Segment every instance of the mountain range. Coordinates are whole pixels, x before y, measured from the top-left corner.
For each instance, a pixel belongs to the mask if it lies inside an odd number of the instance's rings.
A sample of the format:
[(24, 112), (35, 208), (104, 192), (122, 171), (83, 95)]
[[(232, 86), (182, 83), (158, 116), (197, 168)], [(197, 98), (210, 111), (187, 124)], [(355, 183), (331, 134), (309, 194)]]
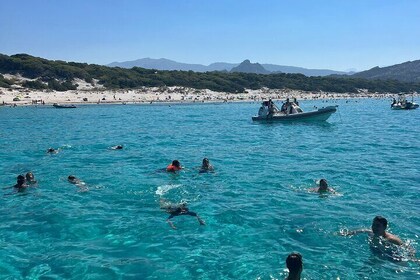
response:
[[(264, 88), (302, 90), (306, 91), (349, 92), (357, 93), (361, 89), (365, 89), (371, 92), (390, 92), (394, 93), (412, 91), (420, 92), (420, 82), (403, 82), (395, 79), (405, 79), (409, 77), (414, 80), (420, 80), (420, 61), (409, 62), (382, 68), (376, 67), (363, 73), (369, 78), (356, 78), (346, 75), (339, 75), (323, 77), (310, 77), (300, 74), (279, 73), (265, 74), (257, 74), (252, 72), (263, 72), (267, 71), (262, 65), (246, 60), (236, 67), (232, 67), (233, 72), (221, 71), (200, 72), (188, 71), (161, 71), (136, 67), (128, 69), (117, 67), (110, 67), (92, 64), (52, 60), (36, 57), (26, 54), (16, 54), (11, 56), (0, 54), (0, 88), (20, 87), (41, 90), (51, 90), (64, 91), (77, 89), (80, 81), (108, 89), (137, 89), (143, 87), (185, 87), (197, 89), (207, 89), (220, 92), (245, 92), (246, 88), (251, 90)], [(378, 80), (382, 77), (379, 72), (390, 75), (395, 80)], [(403, 72), (403, 76), (395, 75)]]
[[(306, 76), (326, 76), (334, 74), (339, 75), (349, 75), (355, 72), (348, 72), (323, 69), (309, 69), (300, 67), (276, 65), (277, 64), (266, 64), (252, 63), (248, 60), (246, 60), (241, 63), (233, 63), (219, 62), (213, 63), (207, 66), (200, 64), (190, 64), (178, 62), (163, 58), (158, 59), (146, 58), (142, 58), (134, 61), (114, 62), (107, 65), (107, 66), (114, 67), (126, 68), (139, 67), (148, 69), (165, 70), (177, 70), (186, 71), (203, 72), (218, 71), (254, 73), (260, 74), (283, 73), (302, 74)], [(241, 65), (239, 72), (237, 67)], [(260, 65), (261, 67), (257, 66), (256, 64)]]
[(385, 67), (375, 67), (369, 70), (358, 72), (347, 72), (324, 69), (310, 69), (299, 67), (268, 64), (251, 63), (248, 59), (240, 63), (227, 63), (223, 62), (213, 63), (207, 66), (199, 64), (190, 64), (182, 63), (166, 59), (158, 59), (144, 58), (133, 61), (121, 62), (114, 62), (108, 65), (112, 67), (131, 68), (135, 66), (148, 69), (165, 70), (176, 70), (200, 72), (222, 71), (225, 72), (236, 72), (260, 74), (273, 74), (277, 73), (302, 74), (306, 76), (331, 76), (349, 78), (361, 78), (371, 80), (397, 80), (403, 82), (407, 82), (420, 83), (420, 60), (408, 61), (403, 63)]
[(416, 60), (414, 61), (410, 61), (399, 64), (394, 65), (385, 67), (375, 67), (369, 70), (357, 73), (356, 73), (350, 77), (369, 79), (372, 80), (376, 79), (381, 80), (396, 80), (404, 82), (411, 82), (420, 83), (420, 60)]

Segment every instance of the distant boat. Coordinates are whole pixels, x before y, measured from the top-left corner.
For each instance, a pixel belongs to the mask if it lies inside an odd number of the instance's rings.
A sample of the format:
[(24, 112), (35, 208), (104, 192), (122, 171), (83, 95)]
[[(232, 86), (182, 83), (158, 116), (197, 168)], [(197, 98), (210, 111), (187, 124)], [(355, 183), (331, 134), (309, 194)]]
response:
[(74, 105), (63, 105), (56, 103), (55, 104), (54, 102), (53, 107), (58, 108), (78, 108)]
[(403, 94), (399, 94), (398, 99), (397, 101), (394, 97), (393, 102), (391, 105), (391, 109), (396, 110), (406, 110), (417, 109), (419, 106), (419, 104), (413, 102), (413, 99), (412, 102), (407, 101), (405, 95)]
[(262, 103), (262, 105), (257, 116), (253, 116), (252, 119), (254, 121), (265, 121), (269, 122), (274, 121), (326, 121), (337, 109), (338, 105), (333, 106), (329, 106), (322, 108), (313, 111), (305, 112), (294, 102), (286, 101), (283, 105), (281, 111), (276, 107), (272, 101), (266, 101)]

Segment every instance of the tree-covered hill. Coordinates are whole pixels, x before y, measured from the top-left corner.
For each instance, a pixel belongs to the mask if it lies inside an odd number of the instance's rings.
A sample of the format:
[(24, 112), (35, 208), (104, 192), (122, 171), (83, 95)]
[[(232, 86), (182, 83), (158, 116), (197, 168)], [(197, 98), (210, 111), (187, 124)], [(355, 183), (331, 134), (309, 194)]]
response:
[[(160, 71), (135, 67), (128, 69), (91, 64), (49, 60), (24, 54), (20, 54), (9, 56), (0, 54), (0, 74), (19, 74), (24, 77), (32, 79), (23, 83), (22, 86), (30, 88), (41, 89), (67, 90), (76, 88), (75, 81), (76, 77), (92, 84), (94, 79), (108, 89), (124, 89), (144, 87), (181, 86), (199, 89), (208, 89), (223, 92), (242, 92), (246, 89), (259, 89), (263, 87), (275, 89), (290, 89), (310, 91), (351, 92), (356, 92), (360, 89), (367, 89), (372, 92), (397, 92), (415, 90), (420, 92), (420, 84), (408, 83), (392, 80), (383, 81), (354, 78), (328, 77), (307, 77), (301, 74), (286, 74), (282, 73), (265, 75), (249, 73), (208, 72), (200, 73), (189, 71)], [(16, 81), (6, 79), (0, 75), (0, 87), (8, 87)]]
[(420, 83), (420, 59), (415, 61), (410, 61), (403, 63), (386, 67), (375, 67), (369, 70), (357, 73), (352, 75), (352, 77), (371, 79), (390, 80), (388, 79), (398, 80), (404, 82), (413, 82)]

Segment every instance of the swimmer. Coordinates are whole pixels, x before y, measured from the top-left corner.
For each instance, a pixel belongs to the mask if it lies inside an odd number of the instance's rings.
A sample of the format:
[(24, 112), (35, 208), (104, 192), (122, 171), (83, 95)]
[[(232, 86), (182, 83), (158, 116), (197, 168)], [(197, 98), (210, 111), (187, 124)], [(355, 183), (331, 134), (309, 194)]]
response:
[(205, 225), (205, 222), (194, 212), (189, 211), (187, 207), (187, 203), (183, 202), (179, 204), (174, 204), (168, 203), (164, 200), (160, 200), (160, 208), (165, 210), (166, 212), (170, 214), (170, 215), (166, 220), (173, 229), (177, 229), (176, 228), (171, 220), (172, 218), (176, 216), (187, 215), (196, 217), (200, 225)]
[(111, 149), (116, 150), (122, 150), (123, 148), (123, 146), (121, 145), (118, 145), (111, 147)]
[(311, 192), (325, 193), (328, 192), (335, 193), (335, 190), (329, 187), (326, 179), (321, 179), (319, 182), (319, 187), (310, 189)]
[(300, 253), (292, 253), (290, 254), (289, 254), (286, 260), (286, 265), (289, 271), (289, 274), (286, 280), (298, 280), (300, 279), (303, 268), (303, 266), (302, 257)]
[(181, 170), (183, 168), (178, 160), (173, 160), (171, 164), (167, 166), (166, 171), (169, 172), (175, 172)]
[(52, 154), (57, 154), (59, 150), (58, 148), (57, 150), (53, 148), (48, 148), (47, 151), (47, 153)]
[(214, 167), (209, 163), (209, 159), (208, 158), (204, 158), (202, 162), (202, 165), (200, 169), (199, 173), (202, 173), (210, 171), (214, 171)]
[(33, 173), (31, 172), (27, 172), (25, 176), (26, 178), (26, 182), (31, 185), (36, 184), (37, 182), (34, 177)]
[(388, 223), (387, 219), (381, 216), (376, 216), (373, 220), (372, 222), (371, 229), (362, 229), (346, 232), (348, 233), (342, 233), (342, 235), (349, 236), (349, 235), (353, 235), (361, 233), (367, 233), (372, 237), (376, 239), (381, 238), (382, 238), (391, 243), (397, 245), (403, 245), (402, 241), (399, 237), (388, 232), (386, 232), (387, 225)]
[(24, 176), (22, 175), (18, 175), (17, 177), (17, 181), (16, 185), (12, 186), (16, 189), (19, 190), (21, 190), (28, 187), (27, 183), (26, 185), (26, 180)]
[(72, 184), (76, 185), (77, 187), (81, 188), (82, 191), (87, 191), (88, 189), (85, 182), (82, 181), (76, 177), (72, 175), (69, 175), (68, 177), (68, 181)]

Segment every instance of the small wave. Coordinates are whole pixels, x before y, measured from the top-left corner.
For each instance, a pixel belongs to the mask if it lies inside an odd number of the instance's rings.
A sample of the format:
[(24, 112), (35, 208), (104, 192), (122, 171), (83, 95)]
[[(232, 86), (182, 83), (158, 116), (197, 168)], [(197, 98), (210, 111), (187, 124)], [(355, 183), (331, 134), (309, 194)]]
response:
[(178, 185), (168, 185), (158, 186), (158, 187), (155, 193), (158, 195), (162, 196), (163, 195), (172, 189), (178, 188), (182, 186), (181, 184), (176, 184)]

